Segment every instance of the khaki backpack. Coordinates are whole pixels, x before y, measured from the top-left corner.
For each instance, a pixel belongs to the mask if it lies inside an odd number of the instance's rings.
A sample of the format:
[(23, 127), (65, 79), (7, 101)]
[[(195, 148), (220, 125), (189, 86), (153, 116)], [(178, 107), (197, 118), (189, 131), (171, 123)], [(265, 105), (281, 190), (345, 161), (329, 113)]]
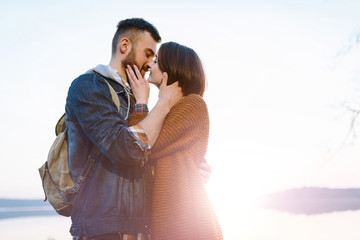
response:
[[(47, 199), (58, 214), (65, 216), (70, 216), (71, 214), (73, 204), (76, 198), (76, 196), (81, 186), (89, 172), (95, 161), (98, 157), (100, 153), (99, 149), (94, 145), (89, 155), (84, 167), (81, 175), (77, 177), (75, 183), (70, 174), (68, 158), (67, 129), (65, 122), (65, 115), (64, 113), (56, 125), (55, 129), (56, 137), (49, 151), (47, 160), (39, 169), (39, 171), (45, 195), (45, 202)], [(109, 88), (113, 101), (117, 107), (118, 113), (120, 110), (120, 101), (115, 91), (108, 82), (105, 80)]]

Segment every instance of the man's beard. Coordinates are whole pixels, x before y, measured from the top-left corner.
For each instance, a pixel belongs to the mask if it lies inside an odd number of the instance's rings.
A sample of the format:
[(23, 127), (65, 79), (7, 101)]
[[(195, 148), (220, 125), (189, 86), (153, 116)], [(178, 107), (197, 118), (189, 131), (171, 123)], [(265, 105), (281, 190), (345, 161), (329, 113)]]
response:
[[(138, 63), (137, 65), (135, 60), (136, 58), (135, 50), (134, 52), (133, 49), (132, 49), (127, 57), (122, 61), (122, 65), (125, 70), (128, 64), (133, 70), (136, 77), (136, 72), (134, 68), (134, 66), (135, 64), (138, 68), (140, 72), (140, 74), (142, 69), (146, 71), (145, 72), (148, 70), (143, 67), (145, 66), (138, 66)], [(143, 78), (145, 74), (141, 74), (142, 75)]]

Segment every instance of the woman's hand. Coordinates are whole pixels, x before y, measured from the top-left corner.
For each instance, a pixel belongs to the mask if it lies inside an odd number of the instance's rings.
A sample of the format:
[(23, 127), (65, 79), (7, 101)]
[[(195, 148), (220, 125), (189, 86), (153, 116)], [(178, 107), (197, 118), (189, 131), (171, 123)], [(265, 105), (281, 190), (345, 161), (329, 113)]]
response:
[(150, 91), (149, 83), (144, 79), (136, 65), (132, 65), (135, 71), (135, 74), (133, 70), (128, 64), (126, 70), (126, 71), (131, 88), (133, 93), (136, 100), (136, 104), (147, 104), (148, 102)]

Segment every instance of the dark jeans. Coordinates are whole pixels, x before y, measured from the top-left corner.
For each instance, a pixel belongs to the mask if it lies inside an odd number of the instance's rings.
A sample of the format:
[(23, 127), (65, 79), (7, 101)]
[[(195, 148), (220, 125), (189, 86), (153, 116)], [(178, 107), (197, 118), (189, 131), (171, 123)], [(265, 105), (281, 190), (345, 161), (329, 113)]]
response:
[(150, 236), (146, 234), (140, 234), (142, 233), (136, 234), (131, 234), (113, 233), (109, 233), (111, 234), (96, 235), (98, 236), (88, 237), (73, 237), (73, 240), (150, 240)]

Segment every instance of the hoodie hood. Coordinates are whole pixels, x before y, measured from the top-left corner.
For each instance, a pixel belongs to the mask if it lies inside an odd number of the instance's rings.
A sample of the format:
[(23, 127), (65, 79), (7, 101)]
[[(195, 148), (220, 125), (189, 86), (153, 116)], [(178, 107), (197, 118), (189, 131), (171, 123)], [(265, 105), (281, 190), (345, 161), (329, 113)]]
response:
[(127, 88), (127, 90), (130, 90), (130, 87), (128, 83), (123, 81), (121, 76), (120, 73), (109, 65), (106, 65), (100, 64), (95, 67), (88, 70), (86, 73), (90, 73), (90, 72), (94, 71), (104, 76), (105, 77), (112, 79), (116, 81), (120, 84), (125, 88)]

